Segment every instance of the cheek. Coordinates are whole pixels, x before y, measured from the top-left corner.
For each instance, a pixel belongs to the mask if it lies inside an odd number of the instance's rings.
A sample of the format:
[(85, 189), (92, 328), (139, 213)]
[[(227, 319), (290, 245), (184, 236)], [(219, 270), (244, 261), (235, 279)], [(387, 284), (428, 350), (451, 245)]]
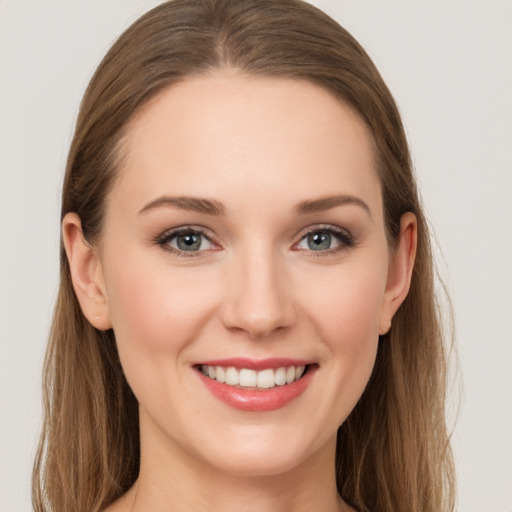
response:
[(370, 266), (361, 265), (353, 268), (346, 267), (331, 275), (323, 281), (325, 292), (310, 294), (310, 320), (315, 326), (316, 332), (325, 345), (325, 365), (330, 371), (329, 377), (333, 385), (325, 397), (325, 407), (335, 402), (338, 421), (346, 418), (359, 399), (370, 377), (375, 361), (379, 338), (378, 332), (379, 320), (386, 280), (385, 267), (376, 265)]
[[(162, 410), (162, 403), (172, 403), (176, 406), (188, 408), (192, 404), (183, 403), (183, 395), (173, 393), (172, 389), (186, 389), (187, 349), (199, 335), (211, 316), (215, 300), (211, 277), (207, 278), (202, 270), (189, 271), (177, 270), (161, 264), (149, 264), (147, 256), (137, 258), (133, 253), (123, 265), (112, 265), (108, 274), (107, 284), (109, 308), (120, 359), (126, 378), (137, 398), (147, 412)], [(166, 413), (172, 415), (171, 407)]]
[[(386, 270), (383, 264), (361, 264), (340, 264), (338, 268), (330, 267), (316, 271), (314, 280), (300, 280), (298, 295), (302, 300), (302, 316), (311, 338), (317, 340), (317, 346), (321, 346), (320, 370), (322, 391), (317, 400), (318, 419), (310, 419), (319, 431), (334, 432), (349, 415), (359, 400), (367, 384), (373, 369), (379, 341), (378, 323), (386, 280)], [(305, 286), (306, 281), (315, 286)]]
[(360, 350), (366, 341), (373, 341), (378, 338), (378, 325), (385, 287), (386, 277), (385, 269), (378, 266), (347, 266), (335, 272), (328, 272), (323, 276), (317, 275), (315, 291), (310, 291), (308, 300), (311, 319), (323, 333), (323, 337), (327, 340), (333, 350), (351, 351), (356, 352)]
[(200, 268), (186, 271), (182, 269), (177, 270), (161, 264), (149, 265), (147, 257), (138, 257), (132, 256), (126, 264), (113, 266), (108, 276), (107, 287), (110, 314), (120, 353), (130, 350), (134, 356), (144, 354), (158, 357), (165, 353), (176, 353), (189, 343), (203, 326), (213, 308), (216, 298), (212, 280)]

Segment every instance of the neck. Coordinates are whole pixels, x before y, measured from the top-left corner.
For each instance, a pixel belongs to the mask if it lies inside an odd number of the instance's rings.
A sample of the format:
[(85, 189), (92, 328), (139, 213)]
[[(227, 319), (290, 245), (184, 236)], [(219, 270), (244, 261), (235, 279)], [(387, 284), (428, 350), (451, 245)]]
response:
[(321, 510), (327, 512), (352, 511), (339, 497), (336, 488), (335, 465), (335, 439), (330, 439), (322, 448), (293, 468), (270, 475), (257, 475), (237, 474), (233, 471), (225, 471), (196, 458), (182, 447), (165, 441), (165, 448), (152, 437), (150, 442), (145, 442), (143, 432), (141, 432), (141, 464), (139, 478), (134, 486), (123, 499), (125, 511), (140, 512), (148, 510), (155, 512), (202, 512), (210, 510), (221, 512), (240, 510), (247, 512), (310, 512), (314, 510)]

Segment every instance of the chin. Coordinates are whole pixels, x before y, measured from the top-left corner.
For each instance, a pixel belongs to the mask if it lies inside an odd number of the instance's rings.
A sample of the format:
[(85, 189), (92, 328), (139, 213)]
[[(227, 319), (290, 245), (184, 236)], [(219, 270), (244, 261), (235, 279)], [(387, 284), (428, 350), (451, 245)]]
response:
[(233, 476), (239, 477), (243, 476), (248, 477), (262, 477), (279, 475), (290, 472), (299, 467), (303, 462), (306, 457), (301, 457), (301, 454), (290, 450), (281, 450), (277, 453), (268, 453), (265, 451), (258, 454), (253, 452), (246, 454), (247, 450), (241, 451), (242, 453), (235, 458), (218, 458), (213, 462), (212, 466), (216, 469)]
[[(309, 440), (303, 438), (298, 430), (292, 431), (293, 427), (289, 427), (283, 432), (251, 432), (252, 429), (240, 436), (230, 435), (231, 441), (218, 439), (203, 455), (211, 467), (234, 476), (260, 477), (276, 475), (292, 472), (311, 458), (313, 453), (321, 451), (321, 447), (317, 446), (317, 439), (313, 438)], [(333, 446), (328, 448), (334, 453), (335, 441)]]

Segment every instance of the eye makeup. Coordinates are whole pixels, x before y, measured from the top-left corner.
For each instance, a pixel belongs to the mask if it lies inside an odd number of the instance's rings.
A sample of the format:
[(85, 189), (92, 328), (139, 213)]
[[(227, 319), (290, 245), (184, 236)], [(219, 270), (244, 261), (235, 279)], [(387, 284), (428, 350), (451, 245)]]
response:
[(292, 250), (301, 251), (305, 251), (310, 255), (314, 257), (322, 257), (336, 254), (349, 248), (355, 246), (356, 242), (355, 238), (348, 230), (330, 225), (318, 225), (320, 226), (311, 227), (306, 231), (301, 233), (299, 242), (292, 246)]
[(202, 228), (198, 226), (183, 226), (181, 227), (165, 231), (154, 240), (154, 243), (159, 246), (164, 250), (169, 252), (179, 257), (189, 258), (192, 257), (199, 257), (204, 252), (210, 250), (218, 250), (221, 248), (211, 240), (211, 236)]
[[(356, 245), (355, 237), (347, 230), (333, 225), (315, 225), (302, 231), (299, 236), (299, 241), (291, 245), (291, 250), (303, 252), (314, 257), (327, 257), (341, 252)], [(189, 225), (168, 230), (159, 235), (153, 242), (164, 250), (169, 252), (178, 257), (189, 258), (201, 257), (207, 251), (217, 251), (222, 249), (221, 245), (214, 241), (212, 235), (200, 226)]]

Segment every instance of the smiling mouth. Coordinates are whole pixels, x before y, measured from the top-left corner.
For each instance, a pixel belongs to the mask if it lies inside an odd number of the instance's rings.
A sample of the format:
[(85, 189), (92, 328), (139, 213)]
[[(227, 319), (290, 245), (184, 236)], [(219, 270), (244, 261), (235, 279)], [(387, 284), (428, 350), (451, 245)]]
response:
[(229, 359), (202, 361), (195, 364), (194, 368), (205, 386), (215, 397), (229, 406), (245, 412), (265, 412), (280, 409), (296, 399), (307, 390), (319, 368), (319, 364), (314, 361), (301, 359), (273, 358), (258, 360), (247, 358), (231, 358)]
[(267, 368), (259, 371), (254, 369), (207, 365), (202, 363), (198, 368), (203, 374), (213, 380), (239, 389), (258, 390), (269, 390), (279, 386), (285, 386), (293, 383), (299, 380), (307, 373), (308, 369), (311, 365), (285, 366), (274, 368)]

